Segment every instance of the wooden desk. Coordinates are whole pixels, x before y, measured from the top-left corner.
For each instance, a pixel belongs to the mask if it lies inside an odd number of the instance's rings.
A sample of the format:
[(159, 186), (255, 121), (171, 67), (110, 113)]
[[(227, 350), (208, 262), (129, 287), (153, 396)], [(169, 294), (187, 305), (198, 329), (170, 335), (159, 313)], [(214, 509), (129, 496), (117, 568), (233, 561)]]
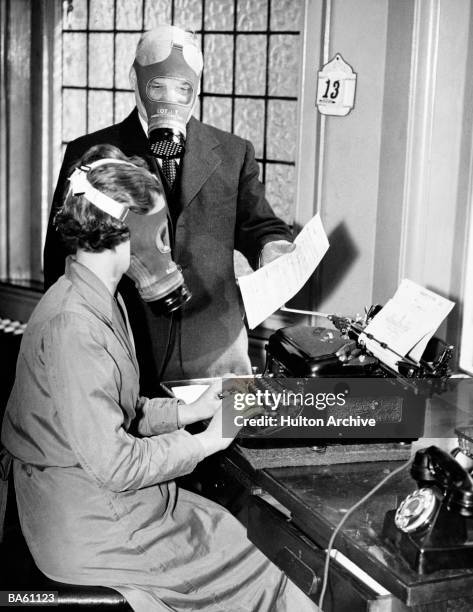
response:
[[(230, 481), (238, 480), (251, 494), (248, 516), (248, 535), (251, 540), (317, 602), (325, 559), (325, 549), (333, 531), (346, 512), (387, 474), (401, 465), (399, 461), (341, 464), (318, 466), (254, 469), (235, 445), (222, 456), (221, 466)], [(421, 577), (411, 569), (395, 551), (381, 539), (381, 534), (385, 513), (397, 507), (402, 499), (417, 487), (407, 469), (391, 480), (362, 506), (347, 522), (335, 542), (335, 548), (383, 587), (388, 593), (382, 594), (335, 561), (331, 561), (329, 586), (324, 602), (324, 612), (398, 612), (405, 610), (420, 612), (471, 612), (473, 608), (473, 570), (444, 570)], [(469, 388), (460, 387), (428, 404), (423, 435), (430, 438), (452, 432), (458, 423), (471, 423)], [(267, 494), (273, 498), (273, 505), (264, 500)]]
[[(401, 462), (379, 462), (307, 467), (275, 468), (254, 471), (237, 450), (233, 449), (225, 460), (226, 469), (235, 477), (243, 481), (257, 493), (264, 492), (270, 495), (288, 511), (290, 518), (261, 499), (252, 498), (249, 505), (248, 534), (251, 540), (317, 601), (325, 554), (323, 550), (327, 545), (332, 532), (347, 510), (362, 497), (389, 472), (400, 466)], [(407, 610), (444, 612), (473, 610), (473, 570), (444, 570), (422, 577), (409, 568), (398, 554), (380, 539), (385, 512), (398, 506), (399, 501), (416, 487), (407, 469), (393, 478), (349, 519), (336, 540), (335, 547), (393, 595), (381, 597), (335, 562), (331, 561), (331, 582), (326, 596), (324, 610), (337, 612), (363, 610)]]

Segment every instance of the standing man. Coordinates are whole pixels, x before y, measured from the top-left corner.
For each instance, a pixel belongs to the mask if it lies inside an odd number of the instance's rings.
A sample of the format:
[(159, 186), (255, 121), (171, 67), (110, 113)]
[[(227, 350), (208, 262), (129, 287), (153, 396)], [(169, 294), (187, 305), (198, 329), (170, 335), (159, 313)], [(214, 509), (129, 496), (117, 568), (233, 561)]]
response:
[(169, 207), (174, 259), (181, 267), (186, 285), (192, 296), (186, 303), (187, 295), (182, 292), (170, 306), (183, 306), (171, 313), (160, 313), (148, 294), (144, 301), (129, 278), (121, 282), (120, 290), (126, 302), (135, 339), (140, 366), (142, 391), (151, 394), (157, 392), (159, 380), (217, 376), (227, 373), (246, 374), (251, 372), (248, 354), (248, 343), (238, 289), (234, 278), (233, 249), (241, 251), (255, 268), (292, 249), (290, 229), (273, 212), (264, 195), (264, 188), (258, 178), (259, 170), (251, 143), (231, 134), (202, 123), (191, 116), (199, 91), (203, 59), (194, 35), (173, 26), (161, 25), (143, 35), (139, 42), (130, 75), (137, 106), (123, 122), (74, 140), (67, 147), (53, 203), (44, 252), (45, 282), (47, 288), (63, 273), (66, 253), (52, 225), (52, 221), (63, 200), (67, 177), (72, 167), (89, 147), (106, 143), (119, 147), (127, 156), (138, 155), (146, 159), (151, 171), (160, 177), (165, 189)]

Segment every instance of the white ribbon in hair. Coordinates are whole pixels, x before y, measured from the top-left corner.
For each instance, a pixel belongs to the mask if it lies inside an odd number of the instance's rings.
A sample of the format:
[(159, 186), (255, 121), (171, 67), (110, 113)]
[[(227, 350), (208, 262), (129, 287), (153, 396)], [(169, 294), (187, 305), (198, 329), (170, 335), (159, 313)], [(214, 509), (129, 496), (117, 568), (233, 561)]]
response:
[(124, 164), (134, 166), (132, 163), (121, 160), (110, 158), (104, 158), (91, 163), (76, 169), (69, 178), (73, 195), (79, 195), (83, 194), (90, 202), (109, 215), (123, 222), (129, 211), (128, 207), (120, 203), (93, 187), (87, 178), (88, 172), (97, 167), (107, 164)]

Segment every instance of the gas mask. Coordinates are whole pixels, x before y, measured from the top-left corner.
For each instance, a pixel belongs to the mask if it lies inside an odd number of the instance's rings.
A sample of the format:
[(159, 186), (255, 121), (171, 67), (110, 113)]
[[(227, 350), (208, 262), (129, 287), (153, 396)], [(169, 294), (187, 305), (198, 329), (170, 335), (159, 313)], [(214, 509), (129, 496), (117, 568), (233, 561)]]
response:
[(169, 212), (163, 196), (149, 214), (134, 213), (125, 205), (111, 198), (91, 185), (87, 178), (88, 171), (102, 165), (119, 163), (134, 166), (131, 163), (111, 158), (97, 160), (89, 165), (77, 168), (69, 178), (73, 195), (83, 195), (93, 204), (104, 212), (121, 221), (130, 229), (130, 240), (131, 262), (127, 274), (135, 283), (140, 296), (145, 302), (153, 302), (153, 306), (164, 312), (169, 313), (177, 309), (190, 299), (191, 295), (185, 284), (180, 269), (172, 259), (167, 217)]
[[(184, 153), (186, 134), (186, 125), (192, 113), (199, 90), (199, 82), (203, 63), (201, 51), (197, 46), (193, 35), (173, 26), (160, 26), (150, 33), (138, 47), (137, 56), (133, 65), (135, 72), (139, 97), (146, 112), (148, 124), (148, 136), (151, 150), (156, 157), (171, 158), (179, 157)], [(140, 51), (141, 44), (144, 50)]]
[(165, 312), (169, 313), (179, 308), (191, 298), (191, 294), (186, 286), (180, 269), (172, 259), (167, 218), (168, 212), (167, 205), (162, 197), (162, 208), (154, 210), (152, 214), (140, 215), (130, 211), (126, 219), (126, 224), (130, 230), (131, 262), (127, 274), (134, 282), (142, 299), (147, 302), (153, 302), (153, 306)]

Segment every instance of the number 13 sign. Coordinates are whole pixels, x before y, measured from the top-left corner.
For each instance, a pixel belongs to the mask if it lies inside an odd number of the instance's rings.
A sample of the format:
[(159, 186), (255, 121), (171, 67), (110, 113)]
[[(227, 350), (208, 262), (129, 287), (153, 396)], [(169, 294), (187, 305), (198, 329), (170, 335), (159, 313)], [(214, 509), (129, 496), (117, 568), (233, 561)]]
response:
[(357, 75), (352, 69), (350, 65), (345, 62), (340, 54), (336, 54), (334, 58), (326, 64), (318, 74), (317, 103), (318, 109), (321, 114), (328, 115), (345, 116), (350, 112), (354, 105), (354, 101)]

